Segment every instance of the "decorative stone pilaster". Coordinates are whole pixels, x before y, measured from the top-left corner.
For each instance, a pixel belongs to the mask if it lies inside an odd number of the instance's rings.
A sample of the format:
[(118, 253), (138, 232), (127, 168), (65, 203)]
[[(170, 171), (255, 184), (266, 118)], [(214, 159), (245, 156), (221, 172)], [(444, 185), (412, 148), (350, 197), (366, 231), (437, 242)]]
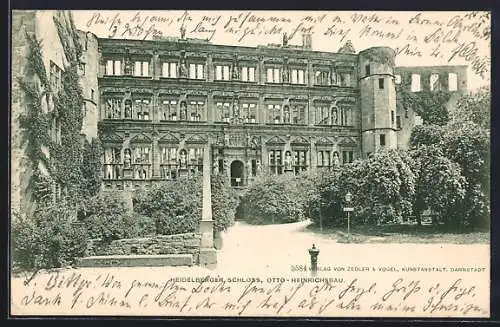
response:
[(199, 262), (201, 266), (215, 267), (217, 263), (217, 253), (214, 244), (214, 223), (212, 217), (211, 183), (211, 164), (210, 155), (211, 143), (209, 139), (204, 149), (203, 170), (203, 187), (202, 210), (202, 215), (199, 227), (199, 233), (201, 234), (200, 251)]

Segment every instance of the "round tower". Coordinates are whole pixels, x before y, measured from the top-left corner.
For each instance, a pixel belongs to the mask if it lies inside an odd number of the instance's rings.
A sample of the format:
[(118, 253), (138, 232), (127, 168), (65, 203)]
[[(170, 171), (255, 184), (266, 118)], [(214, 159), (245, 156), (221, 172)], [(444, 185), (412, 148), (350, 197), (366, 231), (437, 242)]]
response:
[(361, 114), (362, 154), (365, 158), (374, 152), (382, 148), (397, 148), (396, 119), (396, 94), (393, 70), (394, 66), (395, 52), (393, 49), (386, 47), (374, 47), (365, 50), (359, 53), (359, 69), (361, 109)]

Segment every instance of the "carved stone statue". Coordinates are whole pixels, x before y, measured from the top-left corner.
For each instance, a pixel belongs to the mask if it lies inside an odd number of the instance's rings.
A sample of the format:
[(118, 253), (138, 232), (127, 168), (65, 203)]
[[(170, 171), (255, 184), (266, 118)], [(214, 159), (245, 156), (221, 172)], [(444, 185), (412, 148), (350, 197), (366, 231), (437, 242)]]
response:
[(287, 151), (285, 155), (285, 161), (284, 159), (285, 167), (285, 171), (290, 171), (292, 170), (292, 166), (293, 162), (292, 157), (290, 151)]
[(338, 123), (338, 111), (336, 107), (332, 107), (331, 111), (332, 117), (332, 123), (333, 125), (337, 125)]
[(283, 47), (289, 46), (288, 45), (288, 38), (287, 33), (284, 33), (283, 38)]
[(218, 160), (215, 160), (212, 165), (212, 174), (214, 175), (218, 175), (219, 169), (219, 167)]
[(182, 78), (188, 78), (188, 68), (186, 62), (185, 54), (183, 52), (181, 55), (180, 61), (179, 72), (179, 76)]
[(348, 40), (339, 50), (338, 52), (341, 53), (346, 53), (351, 54), (355, 53), (355, 50), (351, 41), (352, 40)]
[(232, 69), (232, 79), (235, 80), (239, 80), (239, 68), (237, 58), (237, 56), (235, 55), (233, 60)]
[(340, 166), (340, 161), (339, 154), (336, 150), (333, 154), (333, 165), (336, 167)]
[(125, 101), (125, 118), (132, 118), (132, 104), (130, 99), (129, 99)]
[(289, 83), (289, 73), (288, 60), (286, 57), (283, 62), (282, 73), (282, 82), (285, 83)]
[(125, 61), (124, 74), (127, 75), (132, 75), (133, 73), (133, 68), (129, 53), (128, 49), (127, 48), (125, 55)]
[(180, 28), (181, 39), (185, 39), (186, 29), (183, 24)]
[(186, 169), (187, 167), (187, 154), (186, 150), (182, 149), (180, 153), (179, 165), (181, 169)]
[(124, 150), (124, 167), (126, 168), (130, 168), (131, 164), (131, 150), (127, 148), (127, 149)]

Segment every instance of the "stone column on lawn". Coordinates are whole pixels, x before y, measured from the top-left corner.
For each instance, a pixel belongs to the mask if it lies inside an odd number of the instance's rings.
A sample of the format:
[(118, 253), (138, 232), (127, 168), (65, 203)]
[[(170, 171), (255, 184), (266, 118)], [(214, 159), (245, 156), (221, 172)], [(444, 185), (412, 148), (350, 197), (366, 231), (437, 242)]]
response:
[(203, 170), (203, 182), (202, 215), (199, 227), (199, 233), (201, 234), (200, 251), (199, 262), (200, 266), (206, 266), (215, 267), (217, 262), (217, 255), (215, 247), (214, 249), (213, 226), (211, 192), (211, 171), (210, 148), (210, 139), (204, 149)]

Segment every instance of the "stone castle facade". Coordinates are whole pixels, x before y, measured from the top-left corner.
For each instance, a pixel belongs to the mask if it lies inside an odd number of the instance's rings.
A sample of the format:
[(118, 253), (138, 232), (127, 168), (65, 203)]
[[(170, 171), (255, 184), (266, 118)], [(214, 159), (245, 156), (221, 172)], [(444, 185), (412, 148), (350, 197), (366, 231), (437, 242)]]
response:
[[(466, 66), (414, 67), (395, 67), (395, 51), (386, 47), (374, 47), (356, 53), (351, 43), (347, 43), (335, 53), (312, 51), (312, 36), (304, 34), (302, 46), (291, 46), (284, 37), (283, 44), (253, 47), (218, 45), (197, 39), (173, 38), (146, 40), (132, 40), (99, 38), (88, 32), (79, 31), (83, 52), (80, 70), (85, 100), (84, 108), (85, 118), (82, 133), (88, 138), (99, 136), (103, 147), (103, 185), (105, 189), (128, 191), (152, 185), (155, 181), (168, 180), (203, 172), (203, 153), (209, 150), (212, 174), (226, 174), (234, 187), (245, 187), (258, 175), (264, 172), (279, 174), (295, 174), (309, 170), (326, 169), (366, 157), (381, 148), (405, 147), (413, 126), (418, 123), (418, 118), (411, 108), (398, 109), (396, 102), (396, 85), (406, 80), (415, 92), (439, 83), (453, 92), (455, 98), (467, 90)], [(48, 72), (54, 64), (63, 70), (64, 64), (50, 58), (61, 42), (50, 42), (50, 28), (33, 27), (45, 40)], [(22, 74), (21, 66), (22, 54), (26, 47), (20, 40), (13, 43), (13, 74)], [(21, 14), (13, 19), (14, 34), (17, 27), (27, 29), (32, 22)], [(14, 82), (12, 111), (15, 116), (21, 107)], [(12, 147), (22, 161), (22, 147), (14, 138)]]

